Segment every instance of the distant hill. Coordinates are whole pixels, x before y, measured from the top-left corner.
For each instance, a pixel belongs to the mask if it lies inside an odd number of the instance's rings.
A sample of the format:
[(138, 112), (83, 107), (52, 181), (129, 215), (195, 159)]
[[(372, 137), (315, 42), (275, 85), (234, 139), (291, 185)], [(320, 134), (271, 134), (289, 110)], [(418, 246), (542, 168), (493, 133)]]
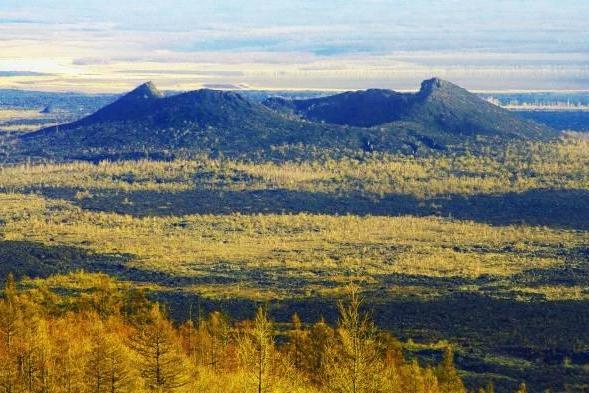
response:
[(233, 156), (249, 156), (272, 155), (294, 145), (303, 152), (315, 149), (333, 151), (381, 151), (417, 154), (463, 148), (468, 144), (475, 146), (485, 143), (478, 137), (486, 137), (491, 144), (514, 138), (539, 139), (555, 136), (556, 132), (547, 127), (520, 118), (483, 100), (459, 87), (439, 79), (424, 81), (420, 91), (415, 94), (405, 94), (387, 90), (371, 90), (345, 93), (323, 98), (304, 100), (268, 99), (264, 104), (251, 101), (234, 92), (204, 89), (166, 97), (151, 83), (144, 84), (93, 114), (72, 123), (47, 128), (20, 137), (20, 147), (28, 156), (62, 158), (93, 158), (140, 155), (146, 152), (174, 155), (179, 152), (223, 154)]
[(545, 124), (557, 130), (568, 130), (585, 132), (589, 132), (589, 110), (561, 110), (557, 111), (545, 110), (528, 110), (526, 111), (517, 111), (516, 113), (522, 117), (541, 123)]
[(48, 105), (38, 113), (45, 114), (50, 114), (55, 112), (55, 108), (51, 105)]

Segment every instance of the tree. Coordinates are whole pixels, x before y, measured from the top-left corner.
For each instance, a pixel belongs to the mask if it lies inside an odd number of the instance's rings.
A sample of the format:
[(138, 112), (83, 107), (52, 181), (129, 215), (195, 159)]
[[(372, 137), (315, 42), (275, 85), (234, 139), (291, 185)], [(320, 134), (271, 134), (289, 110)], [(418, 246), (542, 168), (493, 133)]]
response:
[(525, 383), (521, 383), (518, 389), (517, 393), (526, 393), (528, 392), (527, 387)]
[(0, 304), (0, 333), (2, 337), (2, 343), (9, 349), (12, 344), (13, 338), (16, 333), (18, 323), (21, 319), (21, 315), (17, 299), (17, 290), (13, 275), (8, 274), (3, 292), (3, 300)]
[(302, 324), (299, 315), (296, 313), (292, 315), (291, 322), (292, 328), (289, 334), (290, 339), (289, 340), (288, 348), (287, 349), (290, 356), (296, 369), (302, 369), (305, 353), (306, 342), (308, 336), (308, 332), (302, 329)]
[(253, 386), (256, 392), (261, 393), (265, 393), (271, 391), (272, 381), (276, 355), (275, 351), (273, 325), (269, 319), (265, 310), (261, 307), (257, 310), (255, 318), (251, 326), (246, 326), (240, 333), (238, 340), (238, 348), (239, 356), (242, 367), (246, 372), (249, 378), (249, 381)]
[(334, 335), (334, 329), (328, 325), (322, 317), (320, 320), (311, 326), (307, 332), (303, 332), (301, 343), (302, 350), (300, 354), (301, 358), (300, 369), (316, 384), (323, 384), (325, 379), (322, 372), (324, 368), (327, 350), (333, 341)]
[(140, 374), (144, 378), (147, 388), (153, 392), (172, 392), (188, 384), (188, 368), (185, 359), (179, 351), (180, 345), (174, 329), (170, 322), (163, 316), (158, 306), (154, 306), (151, 311), (150, 322), (139, 327), (138, 331), (132, 340), (132, 346), (139, 356), (140, 360), (139, 365)]
[(89, 293), (84, 293), (81, 297), (81, 307), (91, 311), (97, 312), (101, 318), (105, 318), (111, 315), (120, 315), (124, 305), (123, 292), (118, 290), (117, 289), (117, 283), (108, 276), (98, 275), (94, 281), (94, 290)]
[(227, 366), (227, 352), (230, 334), (230, 328), (228, 320), (222, 313), (216, 311), (209, 314), (208, 318), (204, 319), (198, 319), (196, 328), (194, 323), (191, 319), (181, 325), (179, 331), (182, 342), (182, 346), (192, 363), (196, 366), (205, 367), (209, 367), (216, 371)]
[(7, 393), (12, 393), (15, 391), (15, 387), (17, 383), (17, 366), (14, 361), (14, 358), (10, 352), (0, 351), (0, 391)]
[(201, 329), (205, 330), (209, 338), (209, 346), (206, 351), (207, 365), (215, 370), (219, 369), (221, 365), (221, 361), (227, 359), (223, 359), (223, 354), (226, 352), (229, 339), (229, 323), (227, 317), (217, 311), (211, 313), (208, 319), (205, 323), (201, 323)]
[(379, 379), (383, 371), (383, 364), (378, 341), (376, 328), (366, 313), (361, 312), (362, 300), (359, 295), (357, 286), (349, 286), (350, 301), (347, 305), (340, 301), (339, 308), (340, 316), (334, 339), (326, 354), (325, 365), (324, 369), (330, 391), (341, 393), (371, 393), (378, 392), (381, 387)]
[(50, 390), (51, 380), (53, 376), (52, 355), (54, 348), (48, 329), (48, 320), (39, 316), (34, 316), (24, 324), (23, 331), (19, 338), (15, 356), (19, 365), (19, 384), (24, 387), (26, 392), (46, 392)]
[(69, 314), (62, 318), (54, 319), (50, 321), (50, 325), (51, 339), (54, 343), (53, 360), (54, 374), (53, 378), (55, 392), (72, 393), (83, 392), (85, 387), (84, 380), (86, 376), (85, 372), (86, 360), (90, 351), (89, 340), (86, 334), (80, 334), (80, 332), (90, 332), (88, 328), (90, 325), (84, 314), (80, 315)]
[(13, 275), (8, 274), (3, 292), (3, 297), (0, 303), (0, 388), (7, 393), (11, 393), (15, 390), (15, 386), (17, 382), (17, 375), (18, 365), (15, 360), (16, 356), (14, 340), (20, 330), (21, 332), (23, 323), (22, 314), (17, 299), (17, 290)]
[(443, 360), (438, 366), (436, 372), (440, 387), (441, 392), (448, 393), (457, 393), (466, 392), (463, 382), (459, 376), (454, 363), (454, 352), (451, 346), (447, 346), (445, 350)]
[(198, 366), (201, 364), (201, 360), (200, 351), (201, 342), (199, 338), (199, 332), (195, 327), (194, 322), (190, 319), (182, 324), (179, 329), (179, 334), (181, 342), (182, 348), (184, 352), (193, 365)]
[(106, 349), (103, 343), (103, 339), (102, 335), (96, 335), (92, 340), (92, 348), (88, 360), (86, 372), (86, 383), (90, 392), (95, 393), (101, 393), (106, 391), (107, 380), (106, 365)]
[[(124, 344), (121, 338), (124, 335), (117, 331), (111, 332), (107, 331), (100, 320), (95, 316), (91, 340), (90, 352), (86, 368), (86, 384), (90, 392), (95, 393), (119, 393), (134, 392), (138, 390), (141, 378), (139, 376), (133, 366), (132, 357), (128, 349)], [(115, 324), (112, 320), (110, 324)]]
[(384, 366), (383, 375), (384, 379), (383, 384), (387, 388), (383, 389), (388, 393), (406, 393), (411, 391), (407, 386), (407, 377), (406, 377), (408, 366), (406, 365), (403, 353), (403, 347), (401, 343), (391, 335), (387, 333), (380, 333), (379, 339), (384, 349)]
[(108, 334), (105, 338), (104, 344), (107, 349), (105, 353), (105, 366), (107, 380), (106, 381), (107, 391), (110, 393), (128, 393), (136, 392), (139, 384), (138, 381), (140, 379), (133, 367), (131, 361), (131, 356), (127, 349), (116, 334)]

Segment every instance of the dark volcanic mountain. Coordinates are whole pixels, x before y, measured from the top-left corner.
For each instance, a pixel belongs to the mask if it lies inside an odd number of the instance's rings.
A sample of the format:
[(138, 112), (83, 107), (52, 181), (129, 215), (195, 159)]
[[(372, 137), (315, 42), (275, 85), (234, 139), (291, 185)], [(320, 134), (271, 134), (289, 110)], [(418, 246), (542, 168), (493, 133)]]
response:
[(275, 146), (302, 143), (332, 147), (338, 144), (342, 137), (348, 137), (350, 148), (359, 149), (362, 138), (353, 131), (345, 133), (343, 128), (288, 119), (278, 112), (244, 98), (236, 93), (204, 89), (167, 97), (163, 97), (150, 82), (141, 86), (95, 113), (76, 122), (46, 128), (22, 137), (21, 142), (25, 150), (36, 156), (91, 158), (92, 156), (113, 155), (120, 153), (171, 151), (182, 150), (201, 152), (217, 151), (232, 155), (245, 155)]
[(362, 91), (344, 93), (326, 97), (302, 100), (287, 100), (279, 98), (271, 98), (263, 102), (266, 106), (294, 114), (311, 121), (318, 121), (335, 124), (362, 127), (372, 127), (395, 122), (408, 122), (417, 123), (427, 129), (441, 132), (468, 135), (511, 136), (529, 138), (547, 137), (554, 133), (545, 126), (519, 118), (512, 113), (488, 102), (460, 87), (444, 80), (434, 78), (423, 82), (418, 93), (399, 93), (391, 90), (373, 89)]
[(331, 151), (354, 150), (382, 151), (418, 154), (433, 150), (458, 149), (468, 143), (482, 143), (480, 137), (488, 138), (491, 143), (517, 138), (541, 139), (557, 135), (551, 129), (520, 118), (475, 96), (453, 84), (437, 79), (424, 81), (420, 92), (413, 94), (405, 94), (387, 90), (371, 90), (347, 93), (310, 100), (297, 100), (269, 99), (263, 104), (252, 102), (235, 93), (204, 89), (165, 97), (150, 83), (144, 84), (93, 114), (73, 123), (50, 127), (21, 137), (21, 147), (28, 155), (64, 158), (85, 158), (130, 155), (139, 152), (219, 152), (234, 156), (244, 156), (278, 151), (287, 146), (298, 146), (299, 150), (326, 149)]
[(157, 106), (156, 102), (164, 97), (162, 93), (158, 90), (152, 82), (147, 82), (128, 93), (113, 103), (108, 105), (89, 116), (84, 118), (77, 122), (67, 125), (68, 128), (75, 128), (84, 125), (90, 125), (96, 123), (104, 122), (123, 121), (135, 119), (142, 119), (150, 111), (154, 110)]

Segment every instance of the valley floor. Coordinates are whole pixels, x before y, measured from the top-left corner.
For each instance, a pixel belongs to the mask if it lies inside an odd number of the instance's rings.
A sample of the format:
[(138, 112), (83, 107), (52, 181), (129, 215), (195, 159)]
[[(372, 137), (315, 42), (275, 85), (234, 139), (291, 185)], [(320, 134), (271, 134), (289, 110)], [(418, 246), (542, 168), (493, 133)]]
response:
[(207, 159), (165, 162), (145, 161), (92, 164), (79, 162), (8, 166), (0, 168), (0, 274), (41, 277), (81, 270), (107, 273), (146, 289), (152, 298), (166, 302), (174, 319), (185, 320), (193, 310), (222, 310), (237, 319), (251, 318), (258, 305), (267, 305), (273, 318), (284, 323), (297, 311), (309, 325), (323, 318), (335, 323), (337, 300), (344, 296), (351, 281), (360, 286), (377, 324), (403, 340), (406, 355), (423, 361), (440, 359), (435, 343), (447, 341), (454, 343), (460, 372), (469, 386), (483, 386), (492, 380), (498, 392), (513, 391), (524, 380), (531, 390), (582, 391), (589, 385), (589, 238), (589, 143), (573, 139), (548, 144), (515, 145), (504, 151), (483, 156), (464, 155), (449, 157), (360, 156), (322, 162), (257, 163)]

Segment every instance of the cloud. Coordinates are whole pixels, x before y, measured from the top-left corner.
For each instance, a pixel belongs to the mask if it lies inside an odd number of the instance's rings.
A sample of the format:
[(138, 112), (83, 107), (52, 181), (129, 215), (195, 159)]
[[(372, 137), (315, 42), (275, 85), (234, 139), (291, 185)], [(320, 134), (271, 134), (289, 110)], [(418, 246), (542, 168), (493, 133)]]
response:
[(16, 18), (0, 18), (0, 24), (29, 24), (34, 23), (36, 22), (32, 19)]
[(42, 76), (52, 76), (53, 74), (48, 73), (44, 73), (29, 71), (1, 71), (0, 69), (0, 77), (21, 77)]
[(37, 82), (39, 87), (92, 89), (100, 83), (108, 83), (110, 89), (121, 89), (149, 75), (170, 87), (200, 86), (206, 83), (296, 88), (412, 87), (424, 76), (439, 75), (454, 79), (474, 88), (509, 88), (528, 84), (528, 88), (565, 88), (588, 89), (589, 35), (586, 18), (589, 13), (589, 2), (585, 0), (493, 0), (473, 0), (466, 2), (451, 0), (368, 0), (360, 2), (341, 0), (285, 0), (278, 2), (266, 0), (169, 0), (165, 3), (159, 0), (2, 0), (0, 7), (0, 68), (13, 71), (60, 75), (60, 82), (43, 80), (43, 75), (19, 75)]
[(126, 74), (145, 75), (143, 74), (156, 75), (186, 75), (191, 76), (214, 77), (241, 77), (245, 74), (241, 71), (228, 71), (222, 70), (200, 71), (196, 70), (174, 69), (160, 70), (162, 69), (126, 69), (117, 71), (117, 73)]
[(102, 65), (111, 64), (113, 60), (106, 58), (88, 57), (86, 58), (77, 58), (73, 59), (71, 63), (74, 65), (80, 66), (97, 65)]

